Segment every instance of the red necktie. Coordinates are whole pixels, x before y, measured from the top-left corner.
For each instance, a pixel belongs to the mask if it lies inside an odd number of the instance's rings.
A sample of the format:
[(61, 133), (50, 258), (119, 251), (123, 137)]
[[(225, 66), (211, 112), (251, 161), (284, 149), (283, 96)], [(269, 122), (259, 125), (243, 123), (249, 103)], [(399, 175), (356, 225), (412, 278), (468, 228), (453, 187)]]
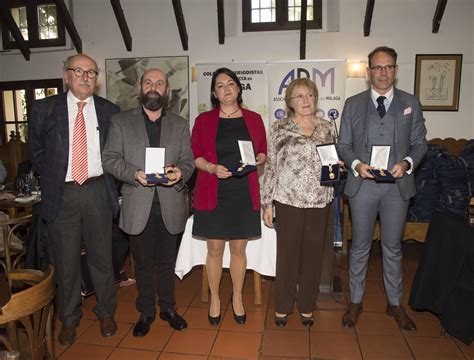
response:
[(78, 111), (76, 119), (74, 125), (73, 133), (72, 156), (72, 177), (77, 183), (81, 185), (87, 180), (88, 176), (87, 137), (83, 109), (87, 102), (78, 102)]

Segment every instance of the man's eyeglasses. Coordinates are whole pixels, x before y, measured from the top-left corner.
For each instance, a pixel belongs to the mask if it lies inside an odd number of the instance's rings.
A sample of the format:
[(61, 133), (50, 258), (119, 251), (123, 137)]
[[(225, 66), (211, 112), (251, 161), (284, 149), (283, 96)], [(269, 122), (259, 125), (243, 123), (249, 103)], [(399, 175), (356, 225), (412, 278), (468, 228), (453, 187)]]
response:
[(95, 79), (98, 75), (99, 74), (97, 71), (93, 70), (83, 70), (82, 68), (78, 67), (74, 68), (68, 68), (65, 70), (72, 71), (73, 71), (75, 76), (78, 77), (83, 77), (84, 73), (86, 74), (89, 79)]
[(376, 66), (372, 66), (370, 69), (375, 72), (382, 72), (382, 70), (385, 70), (387, 72), (391, 72), (395, 70), (396, 65), (384, 65), (386, 66), (374, 65)]
[(290, 99), (295, 100), (299, 102), (302, 102), (306, 97), (309, 100), (313, 100), (315, 96), (313, 93), (309, 93), (305, 94), (299, 94), (291, 97)]

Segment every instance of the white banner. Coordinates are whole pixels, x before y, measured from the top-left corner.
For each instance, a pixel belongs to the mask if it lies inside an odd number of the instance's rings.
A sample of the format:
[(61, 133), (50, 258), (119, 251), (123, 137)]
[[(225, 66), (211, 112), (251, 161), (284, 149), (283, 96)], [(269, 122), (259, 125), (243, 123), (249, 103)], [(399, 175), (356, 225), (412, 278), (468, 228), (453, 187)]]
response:
[(286, 107), (284, 99), (286, 89), (290, 82), (297, 78), (307, 77), (314, 81), (318, 89), (319, 93), (317, 116), (326, 119), (335, 121), (340, 118), (345, 98), (345, 60), (311, 60), (306, 61), (282, 62), (268, 62), (268, 84), (269, 126), (273, 121), (286, 118)]
[(253, 63), (230, 63), (208, 64), (196, 64), (198, 75), (197, 81), (198, 103), (198, 114), (213, 108), (210, 101), (210, 89), (213, 72), (219, 68), (226, 67), (235, 72), (241, 82), (242, 90), (243, 107), (256, 112), (260, 114), (266, 125), (268, 120), (267, 79), (267, 64), (263, 62), (257, 62)]
[(196, 64), (198, 74), (197, 81), (198, 103), (198, 114), (213, 108), (210, 102), (210, 86), (213, 72), (220, 67), (226, 67), (236, 72), (242, 84), (243, 92), (243, 106), (261, 115), (267, 128), (273, 121), (286, 117), (286, 109), (284, 98), (286, 88), (291, 81), (300, 77), (308, 77), (315, 82), (318, 88), (319, 95), (317, 115), (322, 118), (336, 120), (340, 118), (345, 98), (345, 60), (312, 60), (310, 61), (236, 63)]

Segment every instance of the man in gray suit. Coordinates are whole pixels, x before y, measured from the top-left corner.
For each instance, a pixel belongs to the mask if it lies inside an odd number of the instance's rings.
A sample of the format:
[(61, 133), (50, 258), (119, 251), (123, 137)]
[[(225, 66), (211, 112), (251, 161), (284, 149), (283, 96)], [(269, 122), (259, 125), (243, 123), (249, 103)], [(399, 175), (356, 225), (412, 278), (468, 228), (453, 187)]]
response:
[[(190, 145), (189, 121), (166, 111), (169, 100), (170, 89), (166, 75), (160, 69), (150, 69), (143, 74), (140, 83), (140, 107), (117, 114), (113, 117), (107, 143), (103, 153), (104, 169), (123, 182), (122, 189), (123, 200), (119, 226), (130, 235), (131, 248), (135, 263), (135, 272), (138, 290), (136, 305), (141, 315), (133, 330), (133, 336), (145, 336), (155, 318), (156, 297), (158, 293), (161, 319), (169, 322), (170, 326), (177, 330), (187, 327), (187, 322), (175, 311), (174, 275), (177, 235), (183, 231), (186, 222), (183, 187), (194, 171), (194, 161)], [(165, 164), (174, 164), (177, 178), (163, 185), (148, 184), (144, 170), (145, 164), (145, 150), (148, 146), (165, 148)]]
[[(343, 110), (338, 148), (339, 154), (350, 169), (344, 193), (349, 197), (352, 221), (352, 244), (350, 252), (349, 265), (350, 305), (342, 320), (344, 327), (354, 327), (361, 312), (369, 257), (377, 213), (380, 217), (384, 280), (388, 305), (386, 311), (388, 315), (394, 317), (400, 327), (407, 330), (416, 330), (416, 326), (406, 313), (401, 305), (402, 293), (402, 254), (401, 241), (408, 209), (409, 199), (415, 195), (415, 186), (413, 171), (419, 163), (427, 150), (424, 120), (419, 100), (406, 92), (396, 89), (393, 85), (398, 69), (396, 62), (397, 54), (394, 49), (383, 46), (373, 50), (368, 56), (369, 65), (367, 72), (372, 85), (370, 89), (347, 99)], [(390, 145), (388, 168), (395, 179), (395, 183), (375, 183), (373, 175), (368, 171), (374, 169), (370, 164), (372, 145)]]

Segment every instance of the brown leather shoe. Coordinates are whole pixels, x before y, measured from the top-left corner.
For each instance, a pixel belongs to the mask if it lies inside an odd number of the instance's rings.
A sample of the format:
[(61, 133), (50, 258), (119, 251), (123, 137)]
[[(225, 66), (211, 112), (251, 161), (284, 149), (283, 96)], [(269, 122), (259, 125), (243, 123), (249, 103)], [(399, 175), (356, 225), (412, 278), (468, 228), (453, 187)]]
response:
[(113, 336), (116, 332), (117, 330), (117, 326), (115, 321), (113, 317), (109, 317), (111, 318), (101, 318), (100, 321), (100, 327), (101, 335), (104, 337), (109, 337)]
[(349, 328), (353, 327), (357, 324), (358, 318), (362, 311), (362, 304), (351, 303), (348, 309), (345, 313), (342, 318), (342, 323), (345, 328)]
[(59, 341), (62, 346), (68, 346), (72, 344), (75, 340), (76, 334), (75, 329), (76, 327), (72, 325), (63, 325), (60, 333), (58, 337)]
[(397, 306), (387, 305), (387, 309), (386, 311), (387, 315), (388, 315), (394, 318), (398, 324), (399, 327), (404, 330), (415, 331), (417, 330), (416, 326), (412, 319), (409, 317), (402, 306)]

